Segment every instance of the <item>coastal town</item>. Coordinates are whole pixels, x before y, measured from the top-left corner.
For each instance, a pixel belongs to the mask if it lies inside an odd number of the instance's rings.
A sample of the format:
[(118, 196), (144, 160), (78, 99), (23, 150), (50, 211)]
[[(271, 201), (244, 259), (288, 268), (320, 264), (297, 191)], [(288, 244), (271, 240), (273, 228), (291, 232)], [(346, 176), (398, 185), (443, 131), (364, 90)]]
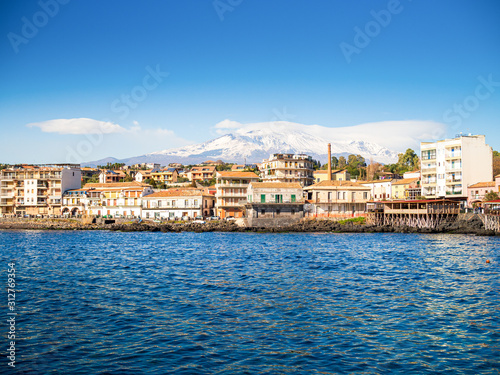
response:
[(122, 219), (159, 222), (170, 221), (195, 221), (201, 223), (211, 220), (234, 221), (243, 226), (266, 226), (287, 225), (305, 219), (318, 219), (340, 220), (371, 217), (378, 212), (385, 212), (384, 221), (391, 214), (398, 214), (397, 220), (404, 219), (408, 222), (436, 220), (428, 207), (453, 207), (440, 213), (477, 212), (497, 215), (500, 211), (500, 174), (498, 170), (498, 154), (486, 142), (485, 135), (468, 135), (431, 142), (422, 142), (418, 154), (410, 149), (404, 154), (400, 154), (398, 163), (389, 166), (373, 162), (368, 163), (359, 155), (333, 157), (328, 143), (328, 163), (323, 166), (306, 154), (275, 153), (260, 163), (242, 165), (219, 160), (208, 160), (198, 165), (186, 166), (175, 162), (165, 166), (153, 163), (108, 165), (97, 168), (83, 167), (77, 164), (31, 165), (3, 165), (0, 171), (0, 218), (82, 218), (114, 220)]

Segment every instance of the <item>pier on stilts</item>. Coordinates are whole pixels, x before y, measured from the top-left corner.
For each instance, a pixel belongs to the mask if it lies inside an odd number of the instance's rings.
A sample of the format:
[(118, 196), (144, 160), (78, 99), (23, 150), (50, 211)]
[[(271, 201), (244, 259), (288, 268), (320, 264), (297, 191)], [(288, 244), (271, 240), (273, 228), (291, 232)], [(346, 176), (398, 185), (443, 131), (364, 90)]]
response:
[(440, 225), (447, 222), (454, 222), (460, 213), (460, 203), (453, 200), (441, 199), (435, 200), (419, 200), (397, 201), (387, 201), (373, 202), (367, 218), (368, 223), (380, 226), (387, 226), (400, 227), (404, 226), (424, 229), (422, 228), (435, 229)]
[(483, 223), (486, 230), (492, 230), (496, 232), (500, 232), (500, 200), (494, 200), (492, 201), (484, 202), (485, 209), (483, 214), (479, 215)]

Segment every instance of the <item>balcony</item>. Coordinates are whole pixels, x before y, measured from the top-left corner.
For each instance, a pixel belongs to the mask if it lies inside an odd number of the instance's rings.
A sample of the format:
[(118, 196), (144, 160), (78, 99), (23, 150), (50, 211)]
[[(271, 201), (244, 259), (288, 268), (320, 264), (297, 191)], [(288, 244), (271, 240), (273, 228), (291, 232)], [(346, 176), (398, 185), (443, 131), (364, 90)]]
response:
[(460, 190), (455, 190), (451, 191), (446, 191), (446, 195), (462, 195), (462, 191)]
[(223, 198), (223, 197), (227, 197), (232, 198), (230, 197), (239, 198), (246, 198), (246, 194), (244, 193), (229, 193), (223, 192), (219, 194), (216, 194), (217, 196)]
[(456, 184), (460, 184), (462, 183), (462, 179), (447, 179), (446, 184), (449, 185)]
[(435, 186), (437, 182), (435, 179), (431, 179), (427, 180), (424, 180), (422, 181), (422, 185), (431, 186)]
[(432, 167), (430, 168), (426, 168), (424, 169), (423, 167), (421, 171), (422, 175), (429, 175), (436, 174), (436, 167)]
[(216, 186), (217, 190), (219, 188), (225, 189), (232, 188), (242, 188), (246, 189), (248, 186), (248, 184), (234, 183), (225, 183), (221, 184), (217, 184)]
[(7, 190), (1, 189), (0, 192), (0, 196), (8, 198), (12, 198), (14, 196), (14, 192), (11, 190)]
[(456, 152), (452, 153), (446, 153), (445, 155), (445, 159), (460, 159), (462, 157), (462, 153), (460, 152)]

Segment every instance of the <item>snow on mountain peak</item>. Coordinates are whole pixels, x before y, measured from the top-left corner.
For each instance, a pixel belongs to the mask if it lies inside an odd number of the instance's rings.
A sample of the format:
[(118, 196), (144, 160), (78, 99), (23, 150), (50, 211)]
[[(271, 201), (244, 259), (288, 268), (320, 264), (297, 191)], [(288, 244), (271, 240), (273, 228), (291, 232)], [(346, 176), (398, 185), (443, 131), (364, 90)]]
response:
[(189, 160), (193, 162), (199, 162), (209, 159), (221, 159), (226, 161), (243, 162), (260, 162), (274, 153), (305, 153), (326, 163), (327, 157), (327, 144), (332, 143), (332, 154), (337, 155), (360, 154), (368, 160), (372, 158), (377, 161), (387, 163), (397, 161), (397, 153), (381, 146), (367, 141), (342, 138), (335, 137), (334, 128), (328, 128), (315, 125), (305, 125), (283, 121), (268, 122), (243, 125), (237, 122), (225, 119), (214, 127), (219, 131), (228, 131), (229, 133), (204, 143), (151, 153), (144, 156), (158, 159), (159, 157), (173, 161)]

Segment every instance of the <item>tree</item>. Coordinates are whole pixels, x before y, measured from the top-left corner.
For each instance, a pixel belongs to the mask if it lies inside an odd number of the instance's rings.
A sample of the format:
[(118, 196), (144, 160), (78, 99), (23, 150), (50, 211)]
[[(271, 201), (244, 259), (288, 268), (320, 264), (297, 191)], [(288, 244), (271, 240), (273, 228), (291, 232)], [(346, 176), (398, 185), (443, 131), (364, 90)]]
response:
[(347, 164), (346, 160), (344, 156), (340, 156), (338, 160), (338, 168), (341, 169), (345, 168)]
[(395, 166), (391, 172), (396, 173), (403, 173), (408, 171), (412, 171), (418, 168), (420, 164), (420, 160), (418, 156), (412, 148), (408, 148), (404, 154), (402, 153), (398, 154), (398, 161)]
[(150, 185), (153, 187), (151, 188), (156, 188), (156, 181), (154, 179), (150, 178), (151, 179), (147, 179), (146, 178), (145, 183)]
[(485, 193), (484, 201), (491, 201), (500, 199), (499, 194), (493, 191), (491, 191), (486, 194)]
[(496, 151), (493, 151), (493, 178), (498, 175), (500, 174), (500, 152)]
[(109, 162), (104, 166), (97, 166), (98, 169), (114, 170), (118, 170), (119, 169), (125, 165), (125, 163), (109, 163)]
[(124, 182), (130, 182), (134, 181), (134, 178), (129, 175), (127, 175), (124, 180)]
[(312, 160), (313, 165), (313, 169), (315, 170), (319, 170), (321, 168), (321, 164), (319, 160)]
[(331, 165), (332, 169), (337, 169), (339, 166), (339, 160), (336, 156), (332, 156), (331, 161)]
[(217, 165), (216, 168), (217, 171), (230, 171), (233, 164), (224, 163), (226, 164)]
[(366, 168), (366, 176), (367, 180), (374, 180), (375, 178), (375, 174), (378, 170), (380, 166), (380, 164), (375, 162), (374, 161), (371, 157), (370, 162), (370, 163)]

